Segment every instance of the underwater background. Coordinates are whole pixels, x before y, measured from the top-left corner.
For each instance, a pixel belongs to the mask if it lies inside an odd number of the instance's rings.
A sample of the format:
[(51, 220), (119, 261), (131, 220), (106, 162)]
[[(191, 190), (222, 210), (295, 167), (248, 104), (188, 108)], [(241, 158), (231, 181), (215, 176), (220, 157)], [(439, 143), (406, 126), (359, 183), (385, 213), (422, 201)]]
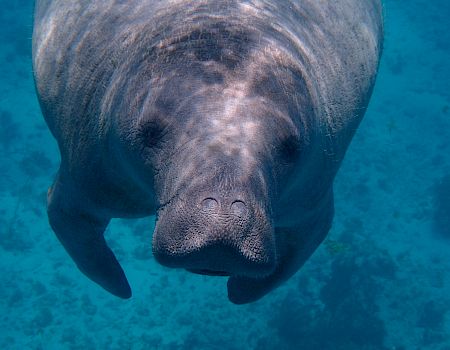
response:
[(56, 143), (44, 123), (35, 94), (31, 68), (32, 0), (2, 1), (0, 6), (0, 274), (0, 349), (306, 349), (450, 350), (450, 0), (384, 0), (385, 44), (379, 75), (369, 109), (351, 145), (335, 182), (335, 220), (327, 239), (300, 271), (287, 283), (258, 302), (242, 306), (231, 305), (226, 296), (226, 279), (195, 275), (157, 265), (151, 254), (151, 236), (155, 218), (135, 220), (113, 220), (106, 233), (107, 240), (124, 267), (133, 290), (133, 299), (121, 300), (105, 292), (79, 272), (50, 229), (46, 214), (46, 192), (57, 170), (59, 159)]

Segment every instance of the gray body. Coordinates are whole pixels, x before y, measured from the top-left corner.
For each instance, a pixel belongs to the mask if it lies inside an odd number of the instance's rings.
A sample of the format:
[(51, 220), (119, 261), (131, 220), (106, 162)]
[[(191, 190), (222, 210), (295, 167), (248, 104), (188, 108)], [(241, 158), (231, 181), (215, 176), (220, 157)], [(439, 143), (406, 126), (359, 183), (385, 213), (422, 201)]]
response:
[(33, 41), (33, 60), (37, 91), (44, 116), (61, 150), (61, 164), (57, 177), (48, 194), (48, 211), (50, 223), (57, 236), (83, 273), (113, 294), (125, 298), (131, 296), (131, 291), (122, 269), (104, 240), (103, 232), (112, 217), (141, 217), (156, 214), (157, 220), (153, 240), (153, 251), (159, 263), (204, 274), (229, 276), (228, 294), (231, 301), (239, 304), (257, 300), (296, 272), (327, 235), (333, 216), (332, 182), (351, 139), (366, 109), (375, 79), (382, 43), (381, 5), (379, 0), (286, 0), (210, 1), (202, 0), (59, 1), (37, 0)]

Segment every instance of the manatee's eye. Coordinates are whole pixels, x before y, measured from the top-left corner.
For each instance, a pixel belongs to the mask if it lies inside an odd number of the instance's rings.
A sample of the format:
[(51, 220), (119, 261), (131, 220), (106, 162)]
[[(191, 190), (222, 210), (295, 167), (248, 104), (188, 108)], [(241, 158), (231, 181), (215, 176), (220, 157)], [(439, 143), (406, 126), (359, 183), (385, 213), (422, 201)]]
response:
[(285, 162), (287, 163), (291, 163), (295, 162), (298, 158), (300, 154), (301, 150), (301, 144), (299, 138), (293, 135), (292, 135), (283, 140), (280, 145), (279, 149), (280, 155)]
[(161, 122), (157, 121), (147, 121), (141, 128), (140, 133), (140, 137), (143, 145), (147, 148), (152, 148), (157, 147), (163, 138), (167, 133), (167, 125)]

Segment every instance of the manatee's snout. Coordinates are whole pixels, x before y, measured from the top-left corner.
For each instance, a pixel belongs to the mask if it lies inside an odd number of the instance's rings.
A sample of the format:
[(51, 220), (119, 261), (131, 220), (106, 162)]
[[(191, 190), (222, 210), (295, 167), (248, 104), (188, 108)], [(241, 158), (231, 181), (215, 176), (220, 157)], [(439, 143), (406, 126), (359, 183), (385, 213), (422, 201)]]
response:
[(191, 191), (162, 207), (159, 213), (153, 240), (153, 248), (156, 259), (165, 266), (184, 268), (196, 273), (211, 275), (262, 277), (268, 275), (274, 270), (276, 262), (276, 255), (273, 228), (266, 208), (253, 197), (244, 192), (220, 193), (214, 193)]

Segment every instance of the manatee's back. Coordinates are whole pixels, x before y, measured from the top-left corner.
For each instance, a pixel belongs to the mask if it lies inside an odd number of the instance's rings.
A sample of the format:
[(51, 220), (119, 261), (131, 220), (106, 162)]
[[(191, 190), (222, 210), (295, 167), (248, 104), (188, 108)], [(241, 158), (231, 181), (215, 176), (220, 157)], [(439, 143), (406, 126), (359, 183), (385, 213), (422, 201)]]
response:
[(152, 1), (129, 1), (119, 2), (110, 0), (98, 1), (83, 0), (66, 1), (37, 0), (35, 10), (33, 41), (33, 64), (36, 86), (42, 111), (49, 127), (59, 144), (62, 160), (72, 164), (91, 162), (94, 155), (100, 153), (92, 150), (104, 144), (104, 132), (108, 117), (102, 109), (102, 101), (107, 90), (113, 88), (111, 82), (114, 78), (115, 69), (115, 62), (120, 60), (113, 56), (119, 46), (124, 44), (117, 38), (133, 25), (133, 17), (138, 13), (147, 13), (148, 19), (152, 12), (142, 8), (151, 6)]
[(344, 155), (348, 145), (367, 107), (377, 73), (383, 38), (382, 7), (380, 0), (294, 0), (290, 2), (291, 11), (277, 12), (287, 20), (286, 30), (294, 37), (292, 41), (300, 54), (300, 59), (306, 67), (305, 71), (317, 94), (316, 106), (318, 115), (321, 120), (323, 128), (322, 132), (326, 138), (324, 148), (333, 161), (336, 171)]
[[(115, 96), (122, 94), (117, 90), (125, 85), (133, 85), (129, 71), (136, 68), (131, 67), (139, 58), (137, 52), (148, 51), (154, 43), (155, 33), (151, 33), (153, 26), (168, 27), (173, 25), (167, 13), (174, 13), (181, 17), (184, 15), (180, 8), (185, 1), (181, 0), (174, 0), (169, 3), (161, 0), (139, 0), (119, 1), (111, 0), (93, 1), (89, 0), (67, 1), (37, 0), (35, 8), (33, 40), (33, 65), (36, 87), (42, 111), (49, 127), (59, 144), (62, 158), (75, 163), (82, 153), (87, 158), (93, 156), (92, 148), (101, 145), (111, 122), (110, 118), (116, 109), (115, 103), (128, 103)], [(79, 141), (82, 134), (86, 135), (81, 145)], [(142, 37), (151, 38), (146, 42), (141, 42)], [(160, 23), (161, 17), (166, 18), (165, 23)], [(143, 28), (148, 31), (147, 35), (142, 33)], [(129, 115), (133, 115), (132, 110), (128, 110)], [(158, 22), (153, 18), (160, 16)], [(191, 2), (192, 7), (196, 2)]]
[[(180, 34), (180, 30), (192, 30), (192, 25), (200, 16), (214, 11), (213, 17), (229, 21), (232, 16), (240, 25), (261, 29), (261, 35), (276, 38), (275, 46), (282, 45), (298, 64), (309, 83), (310, 93), (316, 97), (317, 112), (324, 128), (323, 134), (332, 136), (326, 146), (328, 153), (333, 155), (334, 163), (338, 165), (366, 107), (377, 69), (382, 37), (381, 5), (379, 0), (331, 0), (239, 1), (235, 0), (209, 1), (173, 0), (169, 2), (160, 0), (100, 1), (83, 0), (64, 2), (60, 1), (40, 0), (36, 4), (33, 44), (33, 59), (37, 90), (44, 115), (51, 130), (59, 142), (63, 157), (73, 157), (80, 154), (80, 150), (65, 148), (84, 133), (91, 135), (89, 141), (102, 143), (103, 133), (110, 122), (111, 111), (118, 110), (114, 104), (127, 102), (115, 98), (118, 87), (125, 84), (132, 85), (129, 65), (144, 51), (149, 51), (168, 36)], [(145, 28), (149, 35), (140, 33)]]
[[(66, 2), (46, 0), (37, 0), (35, 10), (33, 41), (33, 65), (37, 91), (43, 113), (52, 132), (57, 140), (71, 140), (74, 131), (87, 126), (94, 127), (97, 122), (88, 117), (97, 114), (96, 96), (100, 96), (107, 76), (108, 66), (103, 62), (105, 58), (101, 51), (102, 42), (111, 42), (113, 38), (115, 22), (113, 18), (99, 16), (107, 5), (109, 1), (72, 1)], [(103, 20), (103, 26), (98, 25)]]

